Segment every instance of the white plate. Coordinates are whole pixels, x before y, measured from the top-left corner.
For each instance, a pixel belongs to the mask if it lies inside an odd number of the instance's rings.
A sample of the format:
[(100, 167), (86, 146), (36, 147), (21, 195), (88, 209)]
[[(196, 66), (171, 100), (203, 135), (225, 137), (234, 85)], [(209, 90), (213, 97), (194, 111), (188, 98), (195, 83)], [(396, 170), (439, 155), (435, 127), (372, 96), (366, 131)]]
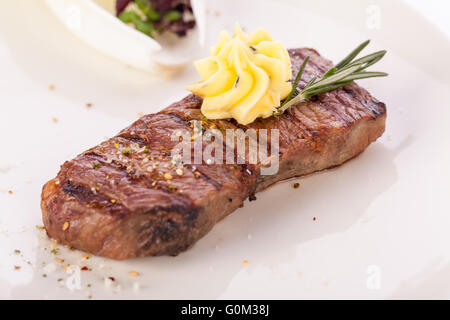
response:
[[(237, 20), (249, 31), (261, 25), (289, 47), (311, 46), (336, 61), (366, 38), (373, 38), (372, 50), (384, 48), (390, 52), (375, 69), (389, 72), (391, 77), (360, 82), (388, 106), (387, 130), (384, 136), (359, 157), (339, 168), (300, 179), (301, 187), (295, 190), (290, 182), (282, 183), (258, 195), (258, 201), (249, 203), (221, 222), (189, 251), (176, 257), (147, 258), (121, 262), (94, 257), (82, 262), (82, 253), (61, 248), (58, 256), (68, 263), (91, 267), (92, 271), (81, 271), (81, 289), (70, 290), (64, 283), (69, 277), (55, 260), (47, 239), (35, 226), (41, 224), (40, 195), (42, 185), (56, 174), (61, 163), (117, 132), (137, 118), (138, 112), (153, 113), (187, 94), (183, 87), (198, 77), (190, 67), (174, 80), (161, 80), (122, 65), (87, 46), (62, 27), (41, 1), (18, 0), (5, 2), (0, 13), (0, 135), (2, 139), (0, 158), (0, 200), (3, 208), (0, 217), (0, 297), (9, 298), (140, 298), (450, 298), (449, 204), (450, 156), (448, 145), (450, 138), (450, 98), (449, 41), (417, 13), (398, 1), (307, 1), (268, 1), (256, 0), (210, 1), (207, 43), (214, 42), (220, 29), (230, 29)], [(116, 279), (112, 288), (105, 286), (103, 278), (110, 276)], [(137, 279), (127, 275), (132, 269), (142, 273)]]

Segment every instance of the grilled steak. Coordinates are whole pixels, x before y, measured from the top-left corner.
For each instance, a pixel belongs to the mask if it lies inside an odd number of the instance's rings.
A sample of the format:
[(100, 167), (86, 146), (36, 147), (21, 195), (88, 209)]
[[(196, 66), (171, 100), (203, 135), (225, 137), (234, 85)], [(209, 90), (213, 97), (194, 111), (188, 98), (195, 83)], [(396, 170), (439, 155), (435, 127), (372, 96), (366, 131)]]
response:
[[(257, 192), (278, 181), (339, 165), (356, 156), (385, 132), (386, 106), (374, 98), (364, 89), (352, 82), (345, 87), (316, 97), (292, 107), (281, 116), (258, 120), (248, 126), (240, 126), (236, 122), (226, 120), (206, 121), (205, 126), (226, 129), (240, 128), (269, 129), (279, 129), (279, 172), (275, 175), (261, 175), (261, 163), (236, 165), (216, 164), (185, 165), (182, 171), (177, 173), (171, 160), (170, 151), (176, 144), (170, 137), (176, 130), (194, 131), (189, 121), (202, 119), (200, 108), (203, 99), (192, 94), (158, 113), (144, 116), (112, 138), (64, 163), (56, 178), (48, 182), (43, 189), (41, 206), (47, 234), (61, 243), (99, 255), (119, 260), (150, 255), (175, 255), (187, 249), (208, 232), (217, 222), (243, 205), (243, 201)], [(314, 76), (320, 76), (333, 65), (312, 49), (291, 49), (290, 54), (294, 71), (298, 70), (306, 55), (312, 56), (299, 85), (300, 90)]]

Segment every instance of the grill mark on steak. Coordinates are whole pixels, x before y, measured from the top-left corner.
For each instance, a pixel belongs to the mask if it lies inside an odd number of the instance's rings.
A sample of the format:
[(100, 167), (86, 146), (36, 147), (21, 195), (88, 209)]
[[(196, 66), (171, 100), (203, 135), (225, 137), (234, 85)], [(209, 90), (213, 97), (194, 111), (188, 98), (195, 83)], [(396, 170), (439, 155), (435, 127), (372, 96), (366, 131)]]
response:
[(146, 146), (148, 142), (148, 139), (141, 137), (138, 136), (130, 133), (129, 135), (125, 134), (122, 134), (117, 137), (118, 138), (124, 143), (135, 143), (139, 145), (141, 147)]
[(93, 198), (93, 193), (82, 185), (75, 184), (70, 180), (68, 180), (64, 185), (63, 189), (64, 191), (72, 196), (76, 197), (79, 201), (88, 202), (92, 200)]
[[(180, 120), (180, 123), (187, 125), (186, 129), (192, 133), (193, 133), (192, 128), (188, 124), (189, 122), (194, 120), (203, 122), (201, 114), (199, 110), (202, 100), (198, 96), (192, 95), (184, 99), (190, 102), (187, 105), (183, 103), (175, 103), (165, 110), (161, 112), (167, 115), (173, 116)], [(217, 190), (221, 189), (223, 184), (217, 179), (208, 174), (207, 169), (210, 166), (205, 163), (205, 159), (203, 159), (203, 165), (185, 165), (190, 168), (196, 167), (195, 171), (200, 172), (200, 178), (214, 186)], [(204, 127), (209, 128), (208, 124), (215, 124), (218, 130), (233, 129), (237, 129), (238, 125), (231, 124), (230, 121), (216, 120), (208, 120)], [(180, 104), (187, 109), (187, 113), (179, 109)], [(226, 148), (226, 141), (224, 140), (222, 145), (225, 151)], [(203, 152), (206, 145), (202, 145), (202, 152)], [(250, 165), (245, 164), (245, 170)], [(194, 154), (193, 149), (190, 154)]]
[(192, 120), (193, 119), (187, 119), (176, 113), (172, 112), (168, 113), (166, 113), (167, 115), (172, 117), (177, 120), (180, 124), (184, 124), (187, 125), (187, 121)]
[[(254, 199), (255, 193), (278, 181), (339, 165), (360, 153), (384, 132), (386, 107), (358, 85), (352, 83), (342, 88), (294, 105), (281, 116), (258, 120), (244, 127), (233, 120), (208, 120), (203, 124), (208, 127), (214, 124), (219, 130), (234, 129), (268, 129), (268, 148), (271, 148), (270, 130), (279, 129), (280, 170), (277, 175), (265, 176), (260, 175), (261, 164), (250, 164), (247, 158), (242, 165), (208, 165), (204, 163), (196, 165), (185, 165), (183, 175), (166, 181), (163, 177), (164, 172), (171, 169), (171, 159), (163, 150), (173, 148), (177, 142), (170, 139), (170, 135), (180, 129), (193, 133), (189, 121), (202, 119), (200, 109), (203, 99), (192, 94), (157, 113), (144, 116), (112, 138), (64, 163), (56, 178), (48, 182), (43, 189), (41, 206), (47, 234), (62, 243), (100, 255), (120, 260), (135, 257), (151, 255), (175, 255), (191, 246), (204, 235), (220, 220), (241, 206), (246, 198)], [(289, 53), (291, 57), (293, 70), (298, 70), (305, 56), (312, 56), (297, 89), (302, 89), (313, 76), (320, 76), (331, 66), (331, 62), (323, 58), (313, 49), (290, 49)], [(123, 155), (120, 150), (127, 147), (133, 150), (130, 154)], [(144, 147), (151, 149), (147, 154), (135, 150)], [(62, 227), (67, 220), (71, 226), (63, 232)], [(94, 166), (96, 162), (101, 163), (99, 167)]]
[[(127, 213), (130, 212), (115, 199), (116, 203), (111, 203), (111, 198), (103, 194), (101, 189), (94, 193), (91, 188), (83, 184), (76, 184), (69, 179), (65, 185), (64, 183), (63, 191), (77, 198), (80, 202), (84, 202), (95, 208), (106, 208), (111, 211), (110, 214), (116, 214), (119, 212), (123, 212)], [(136, 185), (143, 186), (149, 189), (156, 190), (151, 184), (156, 180), (147, 180), (151, 176), (140, 175), (142, 176), (137, 176), (128, 172), (125, 165), (114, 160), (107, 164), (105, 158), (91, 150), (84, 154), (87, 158), (91, 158), (102, 163), (102, 166), (109, 166), (110, 169), (116, 170), (127, 178), (127, 183), (130, 185)], [(158, 184), (158, 190), (167, 194), (172, 197), (178, 198), (183, 204), (170, 207), (166, 209), (163, 207), (156, 207), (150, 212), (163, 211), (169, 211), (176, 210), (185, 213), (187, 213), (192, 216), (193, 211), (196, 215), (198, 210), (194, 208), (191, 199), (183, 194), (175, 194), (164, 184)], [(205, 181), (214, 185), (220, 191), (221, 185), (209, 178), (205, 176)]]
[(219, 190), (222, 188), (222, 184), (211, 178), (204, 172), (202, 172), (201, 168), (197, 168), (197, 166), (195, 166), (188, 164), (189, 165), (185, 165), (185, 167), (190, 168), (193, 172), (197, 172), (200, 174), (199, 178), (200, 178), (214, 186), (217, 189), (215, 190)]
[(130, 211), (119, 203), (111, 203), (109, 199), (104, 195), (100, 193), (95, 193), (93, 192), (83, 184), (76, 184), (69, 180), (63, 186), (63, 191), (72, 196), (81, 202), (86, 203), (87, 206), (97, 209), (107, 209), (108, 212), (113, 215), (117, 214), (124, 215), (128, 214)]
[[(111, 203), (110, 198), (100, 192), (95, 193), (89, 188), (82, 184), (77, 184), (70, 180), (68, 180), (63, 186), (63, 191), (77, 199), (78, 201), (86, 203), (90, 207), (101, 209), (107, 209), (109, 213), (113, 215), (118, 213), (122, 215), (128, 214), (130, 211), (119, 202)], [(185, 218), (188, 221), (193, 220), (198, 213), (198, 208), (195, 208), (191, 201), (189, 199), (178, 194), (176, 195), (166, 190), (168, 189), (158, 189), (158, 190), (166, 193), (174, 198), (178, 198), (178, 204), (175, 204), (168, 207), (158, 206), (153, 207), (149, 210), (144, 211), (147, 214), (151, 214), (164, 211), (165, 212), (170, 212), (175, 211), (186, 214)]]

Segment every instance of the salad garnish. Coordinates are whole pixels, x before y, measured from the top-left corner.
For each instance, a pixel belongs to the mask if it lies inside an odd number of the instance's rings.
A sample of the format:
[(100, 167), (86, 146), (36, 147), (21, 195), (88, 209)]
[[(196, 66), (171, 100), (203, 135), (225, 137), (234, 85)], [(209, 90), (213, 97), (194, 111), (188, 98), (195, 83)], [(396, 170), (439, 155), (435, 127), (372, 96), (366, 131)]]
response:
[(125, 23), (130, 25), (147, 35), (153, 38), (156, 33), (168, 32), (173, 33), (181, 37), (185, 36), (189, 30), (195, 27), (195, 21), (190, 0), (117, 0), (116, 5), (116, 13), (119, 19)]

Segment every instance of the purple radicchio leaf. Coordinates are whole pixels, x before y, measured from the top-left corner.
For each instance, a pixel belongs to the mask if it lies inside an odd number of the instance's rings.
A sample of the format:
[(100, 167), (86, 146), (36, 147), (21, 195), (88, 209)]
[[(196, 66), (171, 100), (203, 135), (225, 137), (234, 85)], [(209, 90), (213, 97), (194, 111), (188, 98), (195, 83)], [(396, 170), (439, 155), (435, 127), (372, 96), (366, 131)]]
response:
[(128, 5), (133, 0), (117, 0), (116, 5), (116, 14), (119, 15)]

